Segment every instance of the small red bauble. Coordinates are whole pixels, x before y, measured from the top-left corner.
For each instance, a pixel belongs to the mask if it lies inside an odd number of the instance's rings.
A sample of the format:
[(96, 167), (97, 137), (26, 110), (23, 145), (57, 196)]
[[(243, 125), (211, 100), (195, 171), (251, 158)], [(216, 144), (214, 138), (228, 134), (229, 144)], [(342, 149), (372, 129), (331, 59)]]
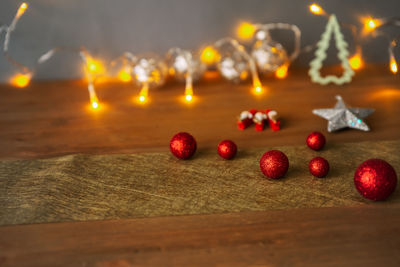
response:
[(354, 175), (354, 180), (355, 186), (359, 193), (366, 198), (374, 201), (385, 200), (395, 190), (397, 182), (397, 177), (396, 173), (394, 169), (390, 164), (383, 160), (379, 159), (369, 159), (358, 166)]
[(289, 167), (289, 161), (286, 155), (282, 152), (278, 150), (272, 150), (263, 154), (263, 155), (260, 160), (260, 168), (264, 175), (270, 178), (275, 179), (283, 177), (286, 173)]
[(308, 167), (311, 174), (316, 177), (321, 178), (325, 177), (328, 174), (330, 166), (329, 167), (329, 162), (325, 159), (321, 157), (314, 157), (309, 163)]
[(187, 159), (191, 157), (195, 152), (197, 147), (196, 141), (193, 136), (188, 133), (184, 132), (180, 132), (173, 136), (171, 140), (170, 141), (170, 150), (172, 154), (176, 157), (180, 159)]
[(319, 132), (313, 132), (309, 134), (306, 140), (307, 146), (312, 149), (317, 151), (318, 150), (322, 149), (324, 147), (326, 140), (323, 134)]
[(234, 158), (237, 152), (237, 147), (235, 143), (233, 141), (229, 140), (224, 140), (220, 142), (218, 146), (218, 153), (222, 158), (226, 159), (230, 159)]

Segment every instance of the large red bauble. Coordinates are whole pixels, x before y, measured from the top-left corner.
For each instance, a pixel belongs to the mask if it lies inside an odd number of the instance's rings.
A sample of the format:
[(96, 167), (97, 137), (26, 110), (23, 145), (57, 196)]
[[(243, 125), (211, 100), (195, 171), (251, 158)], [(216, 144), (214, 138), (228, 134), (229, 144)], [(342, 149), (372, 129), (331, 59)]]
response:
[(355, 186), (359, 193), (366, 198), (374, 201), (385, 200), (395, 190), (397, 182), (397, 177), (396, 173), (394, 169), (390, 164), (383, 160), (379, 159), (369, 159), (358, 166), (354, 175), (354, 180)]
[(171, 140), (170, 141), (170, 150), (172, 154), (176, 157), (180, 159), (187, 159), (191, 157), (195, 152), (197, 147), (196, 141), (193, 136), (188, 133), (184, 132), (180, 132), (173, 136)]
[(322, 149), (324, 147), (326, 140), (323, 134), (319, 132), (313, 132), (309, 134), (306, 140), (307, 146), (312, 149), (317, 151), (318, 150)]
[(309, 170), (312, 175), (319, 178), (323, 178), (324, 177), (328, 174), (330, 166), (329, 167), (329, 162), (325, 159), (321, 157), (314, 157), (309, 163)]
[(229, 140), (224, 140), (220, 142), (218, 146), (218, 153), (222, 158), (227, 159), (231, 159), (236, 156), (237, 151), (237, 147), (235, 143), (233, 141)]
[(289, 167), (289, 161), (286, 155), (282, 152), (278, 150), (272, 150), (263, 154), (263, 155), (260, 160), (260, 168), (264, 175), (270, 178), (275, 179), (283, 177), (286, 173)]

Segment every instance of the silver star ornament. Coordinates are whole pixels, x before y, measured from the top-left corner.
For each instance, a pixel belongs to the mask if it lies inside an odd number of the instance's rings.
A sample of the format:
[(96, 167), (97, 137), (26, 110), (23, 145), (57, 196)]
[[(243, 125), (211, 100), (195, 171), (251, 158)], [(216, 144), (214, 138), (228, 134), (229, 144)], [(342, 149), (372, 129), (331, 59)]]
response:
[(366, 123), (362, 120), (374, 112), (374, 109), (362, 108), (353, 108), (347, 107), (343, 100), (341, 96), (336, 96), (337, 102), (334, 108), (328, 109), (314, 109), (312, 113), (327, 120), (328, 120), (328, 132), (336, 131), (347, 127), (364, 131), (369, 131), (370, 129)]

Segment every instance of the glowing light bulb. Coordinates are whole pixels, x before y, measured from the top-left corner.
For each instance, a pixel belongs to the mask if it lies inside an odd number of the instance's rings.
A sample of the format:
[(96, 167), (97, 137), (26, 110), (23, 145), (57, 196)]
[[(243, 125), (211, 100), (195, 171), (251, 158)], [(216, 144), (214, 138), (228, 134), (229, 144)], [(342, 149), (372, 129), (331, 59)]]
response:
[(374, 28), (375, 28), (377, 24), (376, 23), (375, 21), (371, 19), (370, 21), (369, 19), (367, 26), (368, 24), (368, 27), (373, 29)]
[(98, 102), (94, 101), (92, 101), (91, 105), (93, 109), (97, 109), (99, 106)]
[(139, 98), (138, 99), (139, 103), (143, 103), (147, 102), (148, 98), (148, 90), (149, 88), (147, 83), (144, 83), (141, 90), (139, 94)]
[(201, 54), (200, 58), (202, 62), (207, 64), (209, 65), (213, 64), (218, 61), (220, 56), (217, 50), (215, 49), (211, 46), (208, 46), (204, 48)]
[(118, 78), (123, 82), (130, 82), (132, 79), (130, 72), (130, 71), (125, 68), (121, 70), (118, 74)]
[(255, 95), (259, 95), (263, 93), (263, 89), (260, 81), (259, 80), (255, 80), (253, 83), (253, 92)]
[(146, 101), (146, 97), (144, 96), (140, 96), (139, 99), (140, 102), (145, 102)]
[(191, 102), (193, 99), (193, 88), (191, 84), (190, 83), (186, 85), (185, 90), (185, 99), (187, 102)]
[(311, 4), (309, 7), (310, 12), (314, 14), (319, 15), (325, 14), (325, 11), (318, 5), (314, 3), (315, 4)]
[(193, 98), (192, 95), (188, 94), (185, 96), (186, 101), (188, 102), (192, 101)]
[(249, 72), (248, 71), (245, 71), (241, 72), (239, 77), (241, 81), (242, 79), (242, 81), (246, 80), (249, 75)]
[(275, 72), (275, 76), (280, 79), (284, 79), (283, 78), (287, 77), (288, 67), (285, 63), (284, 65), (280, 66)]
[(368, 18), (364, 18), (363, 21), (364, 26), (363, 31), (364, 33), (368, 33), (373, 31), (382, 24), (382, 21), (378, 19)]
[(363, 65), (363, 61), (361, 55), (362, 54), (356, 53), (354, 56), (349, 59), (349, 63), (351, 67), (353, 70), (357, 70), (361, 69), (361, 68)]
[(31, 74), (18, 74), (14, 76), (13, 76), (10, 81), (11, 84), (16, 87), (23, 88), (27, 86), (30, 82), (31, 76)]
[(390, 69), (393, 74), (396, 74), (398, 72), (398, 68), (396, 60), (395, 60), (394, 56), (391, 56), (390, 63)]
[(94, 74), (101, 74), (105, 72), (105, 69), (101, 61), (94, 59), (90, 57), (87, 60), (87, 69), (89, 73)]
[(253, 37), (255, 30), (256, 32), (256, 28), (253, 24), (246, 22), (244, 22), (240, 24), (237, 31), (238, 36), (242, 39), (249, 39)]
[(91, 104), (91, 108), (95, 110), (100, 108), (99, 102), (97, 97), (94, 93), (92, 96), (91, 94), (90, 100)]
[(18, 17), (22, 16), (28, 7), (28, 4), (24, 2), (20, 5), (20, 6), (17, 12), (16, 18), (17, 17)]

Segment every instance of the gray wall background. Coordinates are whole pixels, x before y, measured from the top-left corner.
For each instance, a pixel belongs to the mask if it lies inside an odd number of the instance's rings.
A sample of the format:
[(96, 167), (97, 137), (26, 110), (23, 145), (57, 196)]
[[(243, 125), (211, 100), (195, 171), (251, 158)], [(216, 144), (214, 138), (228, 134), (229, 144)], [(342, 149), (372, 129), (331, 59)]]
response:
[[(308, 7), (310, 1), (298, 0), (157, 0), (30, 0), (28, 11), (25, 13), (12, 37), (10, 51), (13, 56), (28, 66), (32, 66), (40, 55), (55, 46), (63, 45), (77, 47), (84, 45), (95, 56), (99, 56), (106, 61), (116, 57), (126, 51), (130, 51), (134, 53), (155, 52), (161, 55), (174, 46), (195, 50), (222, 37), (235, 35), (235, 28), (241, 20), (264, 23), (273, 22), (283, 22), (297, 24), (303, 32), (303, 45), (311, 44), (319, 40), (326, 23), (326, 18), (309, 14)], [(361, 16), (370, 15), (374, 17), (394, 17), (400, 15), (400, 0), (320, 0), (319, 4), (330, 13), (335, 13), (340, 21), (360, 25), (359, 20)], [(35, 79), (64, 79), (80, 77), (82, 73), (81, 63), (76, 55), (65, 53), (56, 56), (37, 70)], [(387, 42), (382, 38), (368, 38), (362, 41), (366, 62), (387, 63)], [(0, 0), (0, 23), (10, 23), (20, 3), (14, 0)], [(0, 81), (5, 81), (17, 70), (0, 55)], [(296, 61), (295, 66), (306, 66), (312, 57), (312, 53), (303, 55)], [(279, 33), (275, 37), (290, 48), (290, 35)], [(351, 37), (346, 35), (352, 49)], [(327, 63), (334, 63), (333, 59)]]

